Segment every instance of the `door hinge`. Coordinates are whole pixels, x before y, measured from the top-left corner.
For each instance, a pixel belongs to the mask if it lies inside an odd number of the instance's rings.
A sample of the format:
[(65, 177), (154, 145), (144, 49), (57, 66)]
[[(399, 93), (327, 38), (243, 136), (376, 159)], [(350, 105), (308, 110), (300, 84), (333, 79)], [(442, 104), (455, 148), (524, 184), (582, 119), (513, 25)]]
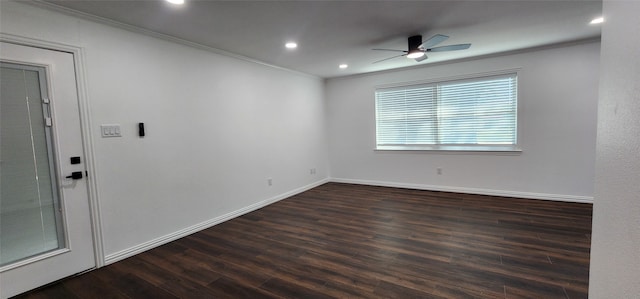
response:
[(47, 98), (42, 98), (43, 103), (48, 104), (50, 103), (50, 100)]
[(49, 117), (45, 117), (45, 124), (47, 127), (51, 127), (52, 125), (52, 119)]

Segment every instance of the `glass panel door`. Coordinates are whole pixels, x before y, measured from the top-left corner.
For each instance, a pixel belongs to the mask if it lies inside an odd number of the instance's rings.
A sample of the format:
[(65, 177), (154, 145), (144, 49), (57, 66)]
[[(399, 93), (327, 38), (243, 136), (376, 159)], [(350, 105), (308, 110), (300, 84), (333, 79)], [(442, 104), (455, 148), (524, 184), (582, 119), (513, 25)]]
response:
[(80, 102), (76, 69), (76, 48), (68, 47), (64, 50), (46, 49), (47, 42), (37, 41), (38, 47), (21, 45), (1, 40), (0, 45), (0, 245), (0, 298), (8, 298), (54, 281), (91, 269), (96, 266), (92, 229), (90, 200), (84, 153)]
[(65, 237), (61, 219), (59, 198), (51, 139), (51, 124), (44, 68), (16, 64), (2, 63), (0, 68), (0, 266), (11, 264), (44, 253), (65, 247)]

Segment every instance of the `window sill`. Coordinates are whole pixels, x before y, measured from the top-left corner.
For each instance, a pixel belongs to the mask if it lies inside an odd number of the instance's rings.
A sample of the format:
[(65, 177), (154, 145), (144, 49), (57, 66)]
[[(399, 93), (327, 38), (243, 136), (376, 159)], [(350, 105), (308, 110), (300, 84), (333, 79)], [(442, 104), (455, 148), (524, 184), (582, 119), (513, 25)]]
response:
[(522, 152), (522, 149), (516, 146), (510, 145), (472, 145), (474, 146), (466, 145), (382, 145), (376, 147), (375, 151), (416, 151), (439, 152), (490, 152), (509, 153), (518, 154)]

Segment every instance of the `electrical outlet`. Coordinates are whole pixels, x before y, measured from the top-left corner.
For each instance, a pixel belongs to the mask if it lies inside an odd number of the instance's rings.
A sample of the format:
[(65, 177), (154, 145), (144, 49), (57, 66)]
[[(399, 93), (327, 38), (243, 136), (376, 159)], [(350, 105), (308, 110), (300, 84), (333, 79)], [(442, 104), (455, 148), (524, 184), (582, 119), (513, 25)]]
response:
[(310, 170), (310, 174), (313, 175), (317, 174), (316, 173), (316, 168), (311, 168)]
[(435, 170), (437, 170), (437, 174), (440, 175), (442, 175), (442, 168), (439, 167)]
[(273, 182), (272, 178), (268, 178), (267, 181), (268, 186), (272, 186)]

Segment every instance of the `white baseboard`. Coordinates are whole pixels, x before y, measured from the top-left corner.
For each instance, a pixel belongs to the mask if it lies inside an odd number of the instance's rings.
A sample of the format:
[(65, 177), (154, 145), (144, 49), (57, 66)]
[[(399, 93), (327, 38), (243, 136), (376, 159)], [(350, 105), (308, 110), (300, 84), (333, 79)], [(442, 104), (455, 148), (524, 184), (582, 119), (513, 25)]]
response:
[(557, 194), (541, 193), (526, 192), (503, 190), (459, 187), (430, 185), (380, 181), (364, 180), (337, 178), (331, 178), (330, 182), (344, 183), (365, 185), (389, 187), (436, 191), (474, 194), (496, 196), (535, 199), (570, 202), (587, 203), (593, 204), (593, 197)]
[(135, 255), (173, 241), (197, 232), (248, 213), (269, 205), (284, 199), (303, 192), (329, 182), (328, 178), (321, 180), (313, 183), (273, 197), (229, 213), (220, 216), (197, 224), (152, 240), (140, 244), (111, 254), (105, 256), (105, 266)]

